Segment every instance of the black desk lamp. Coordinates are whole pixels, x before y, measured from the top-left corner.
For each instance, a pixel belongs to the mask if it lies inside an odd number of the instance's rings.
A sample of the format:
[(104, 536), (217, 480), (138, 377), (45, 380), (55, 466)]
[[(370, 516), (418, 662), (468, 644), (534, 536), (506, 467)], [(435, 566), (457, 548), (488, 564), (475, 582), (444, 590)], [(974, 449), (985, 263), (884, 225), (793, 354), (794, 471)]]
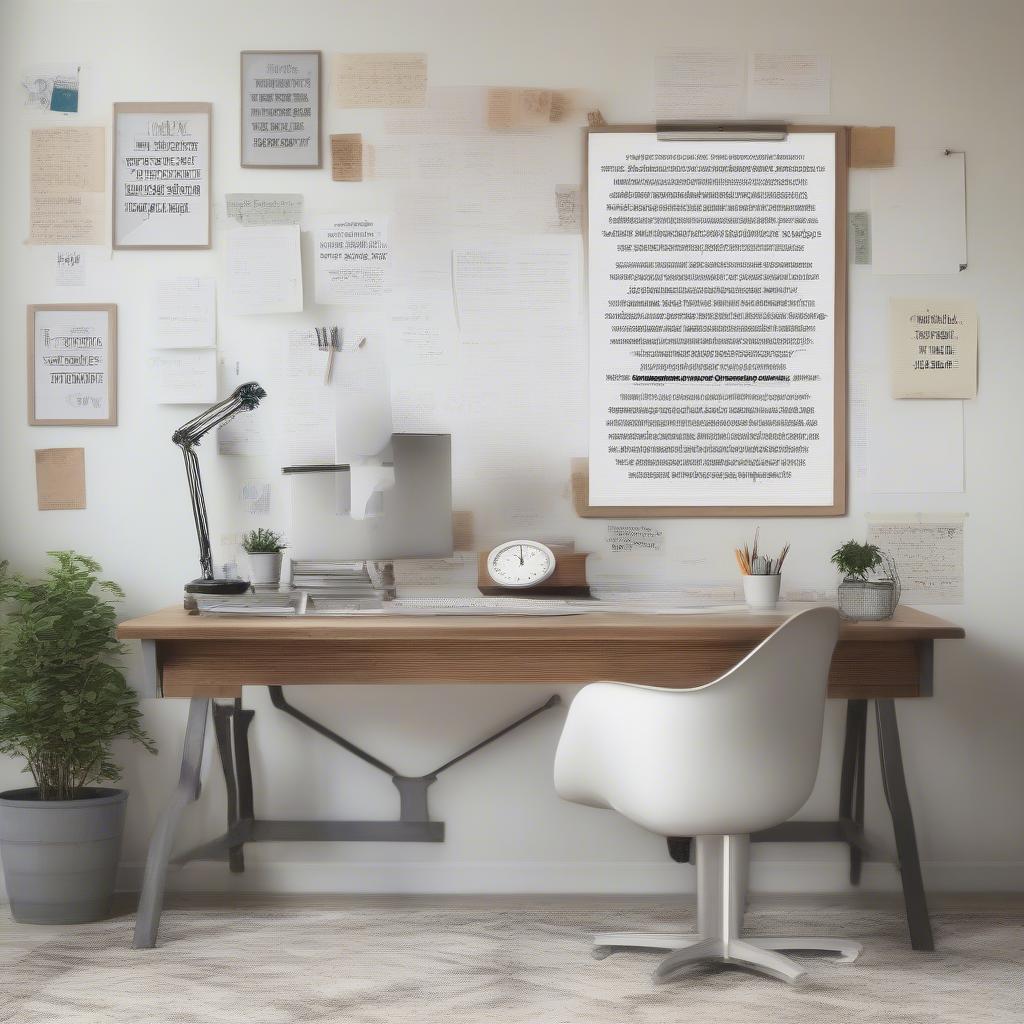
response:
[(255, 410), (266, 395), (265, 390), (254, 381), (241, 385), (228, 397), (187, 422), (173, 433), (171, 440), (182, 449), (186, 470), (199, 547), (202, 576), (185, 585), (185, 593), (214, 594), (244, 594), (250, 587), (248, 580), (236, 579), (216, 580), (214, 576), (206, 506), (203, 492), (198, 459), (194, 449), (209, 431), (224, 424), (240, 412)]

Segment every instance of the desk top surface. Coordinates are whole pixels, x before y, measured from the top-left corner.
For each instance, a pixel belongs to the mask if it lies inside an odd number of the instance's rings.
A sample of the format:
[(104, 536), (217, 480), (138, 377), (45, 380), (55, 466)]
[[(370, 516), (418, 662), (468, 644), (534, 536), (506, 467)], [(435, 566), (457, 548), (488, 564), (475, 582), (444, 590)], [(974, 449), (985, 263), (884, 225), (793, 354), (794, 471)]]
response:
[[(641, 612), (599, 611), (563, 616), (443, 616), (269, 617), (188, 614), (182, 607), (171, 607), (120, 623), (116, 634), (122, 640), (221, 640), (330, 641), (447, 639), (530, 638), (589, 640), (685, 635), (687, 639), (727, 640), (762, 639), (790, 616), (813, 605), (788, 603), (771, 612), (728, 611), (693, 614), (654, 614)], [(892, 619), (875, 622), (842, 622), (840, 640), (871, 642), (964, 638), (963, 627), (915, 608), (900, 606)]]

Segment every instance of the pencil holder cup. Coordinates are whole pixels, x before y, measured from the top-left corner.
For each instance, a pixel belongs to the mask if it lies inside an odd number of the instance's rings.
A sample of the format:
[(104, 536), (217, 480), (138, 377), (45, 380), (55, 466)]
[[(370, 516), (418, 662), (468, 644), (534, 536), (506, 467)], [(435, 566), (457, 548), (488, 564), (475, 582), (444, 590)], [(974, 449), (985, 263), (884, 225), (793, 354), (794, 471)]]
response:
[(773, 610), (779, 598), (781, 583), (781, 574), (772, 574), (770, 575), (744, 575), (742, 578), (745, 602), (750, 608), (760, 610)]

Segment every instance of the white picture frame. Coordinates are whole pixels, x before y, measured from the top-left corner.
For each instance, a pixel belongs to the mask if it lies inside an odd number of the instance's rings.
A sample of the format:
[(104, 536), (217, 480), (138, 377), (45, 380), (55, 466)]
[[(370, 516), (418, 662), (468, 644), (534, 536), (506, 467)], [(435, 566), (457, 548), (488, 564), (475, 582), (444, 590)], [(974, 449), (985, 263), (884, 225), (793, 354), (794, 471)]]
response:
[(212, 103), (115, 103), (113, 108), (112, 155), (112, 246), (114, 250), (186, 250), (211, 248)]
[(317, 169), (322, 168), (321, 121), (322, 61), (320, 51), (281, 51), (247, 50), (240, 53), (240, 166), (244, 168)]

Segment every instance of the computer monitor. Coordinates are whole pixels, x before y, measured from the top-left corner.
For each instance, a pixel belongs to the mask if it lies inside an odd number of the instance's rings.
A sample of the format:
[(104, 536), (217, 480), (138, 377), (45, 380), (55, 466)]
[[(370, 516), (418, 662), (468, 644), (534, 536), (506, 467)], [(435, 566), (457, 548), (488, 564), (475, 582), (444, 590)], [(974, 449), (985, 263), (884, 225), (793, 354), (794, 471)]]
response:
[(379, 457), (394, 468), (394, 485), (380, 494), (381, 513), (364, 519), (353, 518), (348, 511), (351, 471), (348, 465), (292, 466), (282, 468), (291, 488), (291, 519), (286, 535), (291, 561), (367, 561), (450, 556), (453, 552), (451, 474), (451, 439), (449, 434), (396, 433)]

